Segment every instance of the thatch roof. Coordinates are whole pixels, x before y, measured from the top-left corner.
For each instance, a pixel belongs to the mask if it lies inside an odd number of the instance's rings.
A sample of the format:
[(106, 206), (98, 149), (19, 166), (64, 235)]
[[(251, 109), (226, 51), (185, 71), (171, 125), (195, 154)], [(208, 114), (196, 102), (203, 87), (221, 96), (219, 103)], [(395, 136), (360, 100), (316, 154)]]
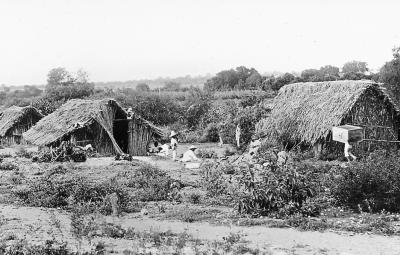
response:
[(273, 108), (270, 117), (262, 120), (257, 124), (256, 129), (257, 133), (275, 138), (284, 136), (287, 141), (307, 143), (312, 145), (319, 140), (327, 137), (332, 127), (340, 125), (342, 121), (350, 111), (363, 93), (368, 89), (372, 89), (379, 95), (383, 95), (387, 103), (391, 104), (398, 114), (400, 111), (394, 100), (383, 85), (368, 80), (352, 81), (345, 80), (346, 81), (313, 82), (289, 84), (281, 88), (273, 104)]
[[(102, 119), (101, 115), (105, 112), (107, 107), (115, 107), (119, 116), (123, 116), (126, 120), (127, 114), (119, 104), (114, 99), (92, 100), (73, 99), (68, 101), (57, 110), (39, 121), (35, 126), (23, 134), (24, 139), (36, 145), (48, 145), (75, 131), (76, 130), (82, 127), (76, 127), (77, 122), (82, 126), (88, 126), (96, 122), (105, 122), (98, 119)], [(150, 123), (146, 122), (145, 124), (149, 125), (157, 133), (163, 132), (162, 131)], [(106, 129), (109, 124), (103, 125), (105, 123), (99, 123)]]
[(42, 118), (43, 116), (37, 109), (31, 106), (21, 107), (15, 106), (11, 106), (0, 113), (0, 136), (5, 136), (8, 130), (18, 123), (24, 118), (28, 115), (31, 114), (35, 116), (35, 117)]

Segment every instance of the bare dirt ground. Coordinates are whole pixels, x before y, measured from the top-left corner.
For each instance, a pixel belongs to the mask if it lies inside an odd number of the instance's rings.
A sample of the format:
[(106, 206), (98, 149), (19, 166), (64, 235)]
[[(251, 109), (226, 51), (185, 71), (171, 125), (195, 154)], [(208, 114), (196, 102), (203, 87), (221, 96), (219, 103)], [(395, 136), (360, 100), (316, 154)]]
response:
[[(198, 239), (213, 241), (220, 241), (225, 237), (233, 233), (240, 233), (250, 246), (257, 248), (262, 248), (265, 254), (400, 254), (400, 237), (369, 234), (359, 234), (348, 232), (331, 232), (301, 231), (290, 228), (275, 228), (263, 226), (238, 226), (228, 219), (224, 225), (219, 221), (207, 220), (191, 223), (168, 219), (167, 213), (156, 215), (149, 213), (134, 213), (124, 214), (118, 217), (108, 216), (101, 216), (104, 221), (121, 225), (124, 229), (133, 228), (139, 231), (157, 230), (162, 231), (171, 231), (175, 233), (187, 233)], [(44, 240), (54, 239), (68, 242), (71, 247), (76, 250), (93, 245), (87, 242), (78, 242), (71, 232), (71, 221), (70, 214), (59, 209), (39, 208), (14, 205), (9, 203), (0, 204), (0, 240), (12, 236), (29, 240), (34, 243), (39, 243)], [(63, 163), (75, 169), (73, 174), (82, 175), (101, 180), (111, 178), (124, 170), (124, 166), (128, 164), (140, 164), (144, 162), (155, 165), (168, 172), (170, 176), (195, 187), (200, 179), (199, 170), (186, 169), (182, 163), (174, 162), (169, 158), (155, 157), (135, 157), (133, 162), (117, 161), (111, 158), (91, 158), (85, 163)], [(20, 170), (26, 178), (35, 178), (44, 164), (31, 163), (29, 159), (18, 159)], [(132, 240), (101, 238), (112, 249), (113, 253), (122, 254), (125, 249), (132, 248), (135, 244)], [(168, 204), (167, 207), (182, 210), (186, 208), (202, 208), (206, 210), (214, 210), (224, 217), (232, 212), (232, 208), (186, 205), (185, 203), (180, 205)], [(0, 171), (0, 193), (7, 193), (13, 186), (9, 184), (10, 172)], [(224, 149), (212, 144), (200, 144), (200, 148), (212, 149), (221, 154)], [(180, 145), (178, 156), (191, 145)], [(15, 158), (7, 158), (6, 161), (13, 162)], [(8, 154), (11, 150), (5, 150)], [(189, 251), (184, 253), (191, 254)]]
[[(245, 239), (251, 242), (254, 247), (269, 247), (273, 254), (400, 254), (400, 237), (389, 237), (374, 235), (343, 233), (341, 234), (329, 232), (304, 232), (291, 229), (273, 228), (269, 228), (258, 226), (249, 227), (233, 226), (218, 226), (207, 223), (187, 223), (175, 221), (160, 221), (143, 216), (140, 216), (136, 215), (126, 215), (122, 217), (106, 217), (107, 221), (120, 224), (126, 228), (132, 227), (138, 230), (156, 230), (165, 231), (170, 230), (177, 233), (185, 232), (192, 235), (196, 238), (210, 240), (220, 240), (231, 233), (239, 233), (243, 234)], [(59, 210), (53, 209), (22, 207), (7, 205), (0, 205), (0, 211), (6, 223), (0, 227), (2, 237), (12, 234), (22, 237), (27, 237), (34, 242), (40, 242), (40, 240), (47, 240), (54, 237), (56, 240), (65, 241), (78, 247), (77, 241), (72, 237), (70, 229), (70, 220), (67, 213), (60, 212)], [(129, 248), (129, 243), (125, 243), (119, 250), (123, 250)], [(54, 227), (56, 224), (59, 228)]]

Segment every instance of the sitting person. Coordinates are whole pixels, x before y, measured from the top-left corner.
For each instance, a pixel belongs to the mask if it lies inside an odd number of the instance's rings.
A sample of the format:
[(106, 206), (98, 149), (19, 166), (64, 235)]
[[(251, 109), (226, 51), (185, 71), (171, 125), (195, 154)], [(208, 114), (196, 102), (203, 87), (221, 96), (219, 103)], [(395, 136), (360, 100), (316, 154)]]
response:
[(260, 139), (258, 135), (253, 135), (251, 139), (251, 141), (249, 147), (249, 154), (252, 155), (257, 153), (261, 145), (261, 143)]
[(166, 156), (170, 155), (169, 154), (169, 150), (171, 149), (171, 146), (168, 144), (164, 144), (158, 148), (161, 148), (159, 149), (159, 153), (161, 153), (161, 155)]
[(161, 151), (161, 147), (159, 145), (158, 141), (155, 141), (149, 145), (148, 152), (151, 153), (159, 153)]
[(197, 148), (197, 147), (193, 145), (191, 146), (190, 146), (189, 150), (188, 150), (184, 153), (182, 158), (181, 160), (182, 162), (186, 162), (201, 161), (201, 159), (200, 159), (196, 156), (194, 152)]

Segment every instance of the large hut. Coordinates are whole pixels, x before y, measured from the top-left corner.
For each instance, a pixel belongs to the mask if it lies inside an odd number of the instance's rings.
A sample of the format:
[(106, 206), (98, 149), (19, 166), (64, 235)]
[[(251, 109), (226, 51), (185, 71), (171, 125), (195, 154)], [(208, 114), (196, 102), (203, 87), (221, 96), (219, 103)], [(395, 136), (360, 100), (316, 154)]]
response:
[(13, 106), (6, 109), (0, 113), (0, 141), (2, 145), (8, 146), (16, 144), (23, 144), (26, 142), (22, 138), (22, 134), (29, 129), (40, 120), (43, 116), (37, 109), (31, 106), (21, 107)]
[(40, 146), (57, 146), (62, 140), (69, 140), (78, 145), (83, 146), (90, 143), (101, 155), (128, 153), (132, 155), (146, 155), (147, 150), (147, 146), (153, 136), (161, 136), (163, 131), (148, 122), (135, 115), (130, 118), (121, 106), (114, 99), (92, 100), (73, 99), (75, 100), (70, 100), (53, 113), (45, 117), (29, 130), (23, 134), (24, 138), (33, 144)]
[(352, 81), (313, 82), (289, 84), (281, 88), (274, 102), (271, 117), (261, 120), (257, 125), (256, 130), (263, 135), (290, 147), (298, 145), (305, 146), (313, 146), (318, 154), (324, 147), (328, 150), (335, 148), (338, 152), (344, 144), (332, 141), (332, 127), (348, 124), (364, 127), (363, 141), (356, 146), (366, 152), (381, 146), (387, 147), (394, 144), (398, 145), (399, 135), (399, 108), (390, 94), (383, 85), (368, 80)]

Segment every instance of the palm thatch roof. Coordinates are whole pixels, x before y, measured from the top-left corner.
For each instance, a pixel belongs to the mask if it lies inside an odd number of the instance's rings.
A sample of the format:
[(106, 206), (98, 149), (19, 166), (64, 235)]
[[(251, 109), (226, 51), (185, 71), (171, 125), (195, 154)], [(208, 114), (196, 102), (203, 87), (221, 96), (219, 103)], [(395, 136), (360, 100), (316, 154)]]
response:
[(384, 97), (385, 102), (391, 105), (398, 115), (400, 110), (394, 99), (383, 85), (372, 81), (366, 80), (354, 81), (345, 80), (343, 81), (313, 82), (289, 84), (281, 88), (277, 96), (274, 101), (270, 117), (262, 120), (256, 125), (256, 132), (264, 136), (268, 136), (274, 138), (283, 138), (287, 141), (305, 143), (313, 145), (320, 139), (325, 139), (333, 126), (341, 125), (343, 120), (363, 94), (370, 89), (379, 95)]
[(2, 137), (6, 135), (7, 131), (11, 129), (14, 125), (18, 123), (24, 118), (28, 115), (31, 114), (35, 116), (36, 117), (42, 118), (43, 116), (37, 109), (31, 106), (21, 107), (16, 106), (12, 106), (8, 108), (1, 112), (0, 117), (0, 136)]
[[(113, 99), (93, 100), (74, 99), (68, 101), (57, 110), (39, 121), (38, 123), (29, 130), (23, 134), (24, 139), (32, 143), (40, 146), (44, 145), (48, 145), (70, 134), (80, 128), (90, 125), (97, 121), (106, 131), (115, 145), (115, 142), (111, 132), (113, 124), (109, 114), (107, 113), (108, 109), (112, 108), (116, 109), (116, 113), (124, 119), (127, 119), (127, 114), (121, 106)], [(162, 133), (162, 131), (147, 121), (145, 124), (150, 126), (156, 133)], [(79, 127), (75, 124), (79, 123)]]

